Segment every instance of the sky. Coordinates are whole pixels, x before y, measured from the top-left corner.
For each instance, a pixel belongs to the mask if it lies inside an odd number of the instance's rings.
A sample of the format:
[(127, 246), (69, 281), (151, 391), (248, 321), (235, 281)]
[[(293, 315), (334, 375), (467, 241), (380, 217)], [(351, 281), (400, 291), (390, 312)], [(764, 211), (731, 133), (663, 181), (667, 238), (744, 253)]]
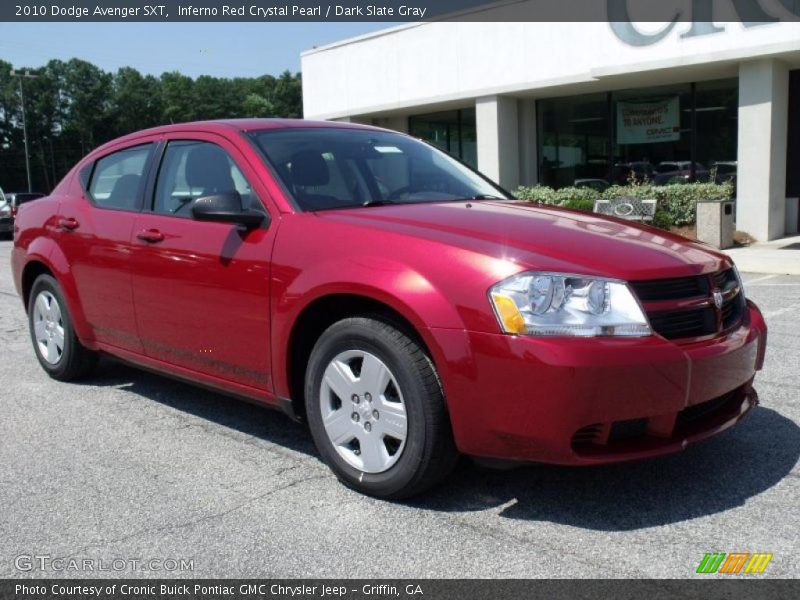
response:
[(188, 76), (210, 75), (220, 77), (249, 77), (267, 74), (276, 75), (288, 69), (293, 72), (300, 71), (300, 53), (305, 50), (369, 32), (392, 27), (392, 23), (379, 22), (349, 23), (319, 23), (0, 23), (0, 59), (10, 62), (16, 68), (41, 66), (51, 59), (79, 58), (95, 64), (108, 72), (123, 66), (131, 66), (146, 74), (159, 75), (166, 71), (178, 71)]

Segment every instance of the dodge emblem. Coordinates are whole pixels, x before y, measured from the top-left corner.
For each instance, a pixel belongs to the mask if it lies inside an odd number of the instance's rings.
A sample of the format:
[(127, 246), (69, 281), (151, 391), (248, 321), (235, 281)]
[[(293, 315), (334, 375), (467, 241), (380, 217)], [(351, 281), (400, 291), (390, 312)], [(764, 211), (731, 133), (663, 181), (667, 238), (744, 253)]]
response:
[(722, 293), (719, 289), (715, 289), (712, 291), (714, 304), (718, 310), (721, 308), (723, 303), (723, 297)]

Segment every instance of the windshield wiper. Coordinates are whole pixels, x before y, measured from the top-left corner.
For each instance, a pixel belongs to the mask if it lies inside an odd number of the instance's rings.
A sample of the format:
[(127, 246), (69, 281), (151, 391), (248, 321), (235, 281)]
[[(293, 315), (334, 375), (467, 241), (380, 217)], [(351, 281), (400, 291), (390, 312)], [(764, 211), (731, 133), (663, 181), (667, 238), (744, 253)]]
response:
[(384, 206), (393, 204), (397, 203), (391, 200), (390, 200), (369, 200), (365, 202), (360, 205), (364, 207), (380, 206)]
[(466, 198), (460, 200), (508, 200), (508, 198), (504, 198), (499, 196), (488, 194), (480, 194)]

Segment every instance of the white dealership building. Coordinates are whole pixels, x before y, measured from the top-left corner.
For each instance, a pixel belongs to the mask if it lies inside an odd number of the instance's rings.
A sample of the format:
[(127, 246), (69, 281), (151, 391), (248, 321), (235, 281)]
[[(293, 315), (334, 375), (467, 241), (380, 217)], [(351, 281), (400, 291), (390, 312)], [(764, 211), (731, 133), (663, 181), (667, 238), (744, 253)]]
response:
[(578, 180), (623, 181), (632, 171), (652, 175), (677, 169), (698, 180), (733, 177), (737, 188), (737, 227), (763, 241), (797, 231), (800, 188), (800, 22), (703, 22), (510, 22), (491, 22), (503, 17), (502, 8), (465, 15), (474, 21), (451, 20), (404, 25), (309, 50), (302, 55), (304, 109), (306, 118), (346, 120), (397, 129), (433, 142), (509, 188), (539, 183), (561, 188)]

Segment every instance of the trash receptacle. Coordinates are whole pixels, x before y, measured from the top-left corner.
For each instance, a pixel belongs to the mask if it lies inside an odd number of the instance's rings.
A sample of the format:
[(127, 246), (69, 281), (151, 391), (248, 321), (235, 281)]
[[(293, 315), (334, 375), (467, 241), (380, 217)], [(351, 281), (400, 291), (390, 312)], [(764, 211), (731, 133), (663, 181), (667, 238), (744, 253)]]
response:
[(712, 245), (720, 249), (728, 248), (733, 246), (733, 237), (735, 228), (734, 219), (734, 202), (732, 201), (701, 200), (697, 202), (696, 215), (696, 234), (698, 240)]

